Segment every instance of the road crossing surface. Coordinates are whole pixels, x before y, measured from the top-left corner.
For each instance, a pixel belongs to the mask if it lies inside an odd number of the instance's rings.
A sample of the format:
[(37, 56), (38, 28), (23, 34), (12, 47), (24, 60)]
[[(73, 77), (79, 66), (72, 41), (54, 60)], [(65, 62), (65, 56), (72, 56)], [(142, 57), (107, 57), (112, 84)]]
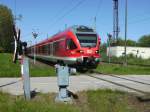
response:
[[(70, 76), (69, 81), (69, 85), (68, 90), (73, 92), (75, 93), (79, 91), (89, 90), (106, 89), (118, 90), (122, 91), (131, 92), (139, 94), (150, 93), (150, 75), (119, 75), (112, 75), (92, 74), (85, 74), (81, 75), (75, 76)], [(32, 77), (31, 79), (30, 77), (31, 91), (35, 90), (36, 92), (47, 93), (51, 92), (54, 93), (58, 92), (57, 79), (57, 77)], [(21, 78), (0, 78), (0, 91), (1, 91), (12, 94), (13, 95), (23, 95), (24, 91), (23, 90), (23, 82)]]

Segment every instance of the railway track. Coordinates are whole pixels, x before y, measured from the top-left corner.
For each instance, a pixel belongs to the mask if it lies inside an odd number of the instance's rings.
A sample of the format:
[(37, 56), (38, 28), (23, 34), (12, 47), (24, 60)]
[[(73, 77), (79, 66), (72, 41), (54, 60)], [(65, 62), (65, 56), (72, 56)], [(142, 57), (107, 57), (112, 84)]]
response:
[[(136, 92), (137, 93), (138, 93), (143, 96), (150, 96), (150, 90), (147, 92), (148, 91), (144, 91), (141, 89), (132, 87), (129, 85), (122, 84), (109, 79), (110, 78), (106, 78), (100, 76), (107, 76), (120, 80), (118, 79), (122, 80), (132, 82), (136, 84), (141, 85), (148, 86), (149, 88), (150, 89), (150, 83), (147, 82), (149, 81), (145, 82), (146, 81), (142, 82), (141, 80), (134, 79), (134, 77), (131, 77), (129, 78), (121, 76), (108, 74), (104, 74), (97, 72), (94, 71), (94, 74), (85, 74), (88, 75), (90, 77), (100, 80), (113, 84), (117, 86), (118, 86), (131, 90)], [(49, 65), (54, 67), (54, 64), (49, 64)], [(150, 100), (150, 97), (148, 97), (148, 100)], [(41, 61), (40, 59), (39, 61)], [(43, 60), (42, 61), (43, 63)], [(44, 62), (45, 64), (45, 61)], [(146, 99), (147, 101), (147, 98)]]
[[(96, 78), (96, 79), (104, 81), (120, 87), (122, 87), (136, 92), (137, 93), (141, 94), (143, 96), (150, 96), (150, 92), (149, 91), (145, 91), (141, 89), (133, 87), (133, 86), (125, 84), (115, 81), (113, 80), (119, 80), (119, 79), (123, 81), (121, 82), (125, 81), (129, 81), (127, 82), (134, 83), (136, 85), (144, 86), (149, 87), (150, 90), (150, 83), (144, 82), (137, 80), (133, 79), (129, 78), (131, 79), (123, 77), (114, 75), (104, 74), (103, 75), (99, 73), (95, 73), (97, 74), (88, 74), (89, 77)], [(103, 76), (107, 76), (108, 77), (103, 77)]]
[[(102, 74), (105, 75), (118, 78), (121, 79), (122, 79), (134, 82), (146, 85), (149, 85), (150, 87), (150, 83), (143, 82), (138, 80), (136, 80), (132, 78), (133, 79), (123, 77), (116, 75), (106, 74)], [(101, 74), (103, 73), (96, 72), (95, 73)]]
[[(150, 67), (150, 64), (138, 64), (128, 63), (128, 65), (135, 66), (146, 67)], [(102, 61), (101, 63), (111, 64), (122, 65), (123, 65), (123, 62), (114, 62)]]

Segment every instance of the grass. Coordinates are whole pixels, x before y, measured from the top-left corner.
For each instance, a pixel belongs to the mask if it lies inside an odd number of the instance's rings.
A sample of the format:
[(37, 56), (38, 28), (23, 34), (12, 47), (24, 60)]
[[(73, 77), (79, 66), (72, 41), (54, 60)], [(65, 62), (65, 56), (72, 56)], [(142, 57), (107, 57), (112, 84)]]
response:
[(11, 95), (1, 93), (0, 96), (0, 112), (78, 112), (78, 109), (73, 107), (74, 106), (70, 106), (62, 104), (55, 104), (53, 100), (53, 97), (49, 95), (42, 95), (42, 94), (36, 97), (36, 98), (29, 102), (30, 101), (25, 101), (23, 97), (19, 96), (20, 97), (10, 96)]
[(131, 74), (138, 75), (150, 75), (150, 67), (132, 66), (134, 65), (130, 66), (132, 65), (125, 66), (117, 64), (113, 64), (101, 63), (96, 69), (95, 71), (106, 74), (110, 74), (123, 75), (133, 75)]
[[(131, 54), (129, 55), (127, 55), (127, 63), (133, 65), (139, 65), (140, 66), (141, 65), (146, 66), (150, 66), (150, 59), (147, 59), (137, 58)], [(114, 56), (110, 58), (111, 61), (109, 62), (114, 63), (123, 63), (125, 59), (122, 55), (122, 57), (114, 57)], [(106, 53), (102, 52), (101, 54), (103, 63), (104, 62), (108, 62), (109, 59), (107, 55), (106, 57)]]
[(20, 69), (19, 63), (15, 64), (14, 64), (12, 60), (13, 59), (12, 55), (13, 56), (12, 54), (2, 53), (0, 53), (0, 75), (1, 77), (5, 77), (12, 76), (13, 77), (21, 75), (20, 74), (20, 70), (19, 67)]
[(73, 104), (69, 104), (55, 103), (54, 101), (55, 95), (53, 94), (38, 94), (35, 98), (30, 101), (25, 101), (23, 97), (24, 96), (12, 96), (8, 94), (0, 93), (0, 112), (145, 112), (143, 111), (148, 112), (149, 106), (150, 103), (139, 102), (134, 95), (129, 95), (129, 94), (117, 91), (105, 90), (96, 90), (98, 91), (93, 91), (81, 92), (77, 94), (79, 99), (73, 100)]
[(39, 77), (40, 75), (40, 77), (47, 76), (56, 76), (55, 69), (51, 66), (44, 64), (40, 62), (36, 61), (36, 64), (33, 63), (33, 60), (30, 60), (30, 66), (31, 76), (35, 77)]
[(128, 102), (126, 98), (127, 97), (124, 93), (120, 92), (112, 92), (111, 90), (107, 90), (103, 91), (101, 90), (97, 90), (99, 91), (91, 91), (87, 93), (89, 102), (89, 106), (91, 107), (91, 112), (98, 112), (99, 109), (99, 112), (132, 112), (136, 109), (131, 108), (128, 104)]
[[(4, 53), (0, 53), (0, 77), (19, 77), (21, 76), (20, 69), (20, 65), (18, 61), (17, 64), (15, 64), (12, 62), (12, 58), (13, 54)], [(35, 66), (31, 60), (30, 61), (30, 65), (29, 63), (30, 69), (30, 76), (34, 77), (39, 76), (55, 76), (55, 72), (53, 68), (52, 67), (45, 64), (44, 64), (37, 62)]]
[[(108, 64), (102, 63), (97, 67), (96, 71), (98, 72), (110, 74), (127, 75), (129, 74), (150, 75), (150, 67), (127, 65), (129, 66), (125, 67), (121, 65), (113, 64)], [(21, 75), (20, 70), (20, 66), (19, 62), (16, 64), (15, 65), (12, 61), (12, 54), (2, 53), (0, 53), (0, 77), (20, 77)], [(41, 63), (37, 61), (36, 60), (36, 64), (33, 64), (33, 60), (30, 59), (30, 75), (31, 77), (35, 77), (52, 76), (56, 76), (56, 74), (54, 68), (48, 65)]]
[[(96, 71), (99, 72), (109, 74), (124, 75), (136, 74), (137, 75), (150, 75), (150, 59), (145, 59), (137, 58), (132, 55), (128, 55), (127, 58), (128, 66), (126, 66), (126, 67), (120, 64), (114, 64), (102, 63), (97, 67)], [(111, 57), (111, 62), (114, 63), (123, 63), (124, 61), (124, 57), (118, 57), (120, 58), (115, 57)], [(102, 52), (101, 51), (102, 61), (107, 62), (108, 62), (108, 56), (107, 58), (106, 53)], [(139, 66), (142, 65), (144, 66)]]

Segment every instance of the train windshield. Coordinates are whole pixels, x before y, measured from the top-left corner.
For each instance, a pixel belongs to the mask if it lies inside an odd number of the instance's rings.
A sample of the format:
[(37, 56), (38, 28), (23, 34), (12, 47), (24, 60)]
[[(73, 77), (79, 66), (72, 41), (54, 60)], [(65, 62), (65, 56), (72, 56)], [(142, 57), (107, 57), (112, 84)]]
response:
[(80, 43), (81, 47), (96, 47), (97, 41), (97, 35), (95, 34), (77, 34), (77, 37)]

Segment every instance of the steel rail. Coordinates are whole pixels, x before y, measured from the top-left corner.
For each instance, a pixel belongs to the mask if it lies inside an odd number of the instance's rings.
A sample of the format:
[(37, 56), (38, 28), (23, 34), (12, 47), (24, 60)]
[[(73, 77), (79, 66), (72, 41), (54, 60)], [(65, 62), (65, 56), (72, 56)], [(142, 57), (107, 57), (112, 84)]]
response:
[(118, 86), (123, 87), (128, 89), (133, 90), (139, 93), (141, 93), (145, 95), (149, 95), (150, 93), (148, 92), (143, 91), (135, 88), (133, 88), (129, 86), (124, 85), (113, 81), (102, 78), (94, 76), (95, 75), (90, 75), (88, 74), (89, 77), (92, 77), (103, 81), (111, 83)]
[[(105, 75), (118, 78), (123, 79), (134, 82), (146, 85), (150, 85), (150, 83), (147, 83), (135, 80), (123, 77), (117, 76), (118, 75), (106, 74), (102, 74)], [(100, 75), (103, 73), (96, 72), (94, 73), (98, 73)]]

